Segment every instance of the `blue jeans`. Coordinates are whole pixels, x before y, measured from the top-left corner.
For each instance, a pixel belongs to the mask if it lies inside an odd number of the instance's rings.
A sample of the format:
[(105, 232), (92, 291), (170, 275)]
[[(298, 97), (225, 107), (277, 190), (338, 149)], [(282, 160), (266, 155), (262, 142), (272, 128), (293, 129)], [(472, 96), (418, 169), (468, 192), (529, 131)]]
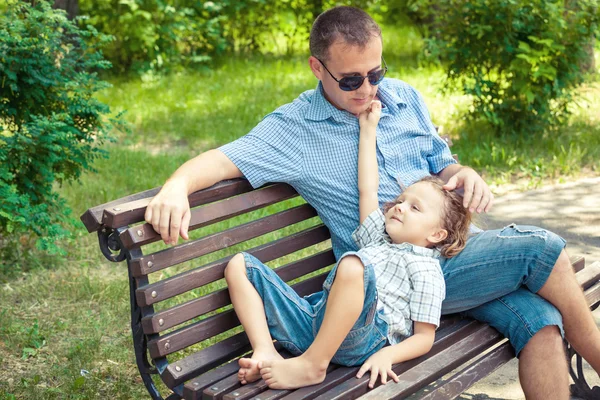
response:
[(446, 283), (446, 297), (442, 306), (442, 314), (461, 312), (465, 315), (487, 323), (495, 328), (509, 339), (518, 356), (531, 337), (544, 327), (555, 325), (564, 336), (561, 314), (554, 306), (535, 293), (544, 285), (565, 245), (565, 240), (553, 233), (536, 227), (524, 226), (517, 226), (513, 224), (502, 229), (486, 231), (475, 235), (470, 238), (465, 249), (453, 258), (440, 260)]
[[(263, 301), (268, 325), (272, 337), (280, 342), (282, 346), (292, 354), (297, 356), (305, 352), (314, 340), (323, 321), (328, 296), (333, 283), (339, 262), (330, 272), (323, 285), (323, 290), (305, 297), (301, 297), (272, 270), (250, 254), (243, 253), (245, 261), (247, 277), (256, 289)], [(377, 302), (376, 280), (373, 268), (370, 264), (361, 258), (364, 266), (365, 298), (361, 314), (351, 330), (333, 357), (332, 362), (342, 365), (351, 366), (360, 365), (371, 355), (386, 345), (388, 325), (376, 310)], [(360, 256), (355, 253), (350, 252), (341, 256), (352, 255)]]

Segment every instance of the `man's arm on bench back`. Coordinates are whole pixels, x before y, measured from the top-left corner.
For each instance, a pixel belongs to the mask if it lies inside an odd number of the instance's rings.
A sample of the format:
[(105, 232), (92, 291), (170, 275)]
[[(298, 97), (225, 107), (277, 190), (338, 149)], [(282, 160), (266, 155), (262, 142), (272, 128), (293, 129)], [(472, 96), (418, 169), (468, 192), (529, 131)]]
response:
[(188, 200), (188, 195), (194, 192), (211, 186), (218, 182), (244, 176), (231, 160), (219, 150), (210, 150), (189, 160), (178, 168), (175, 172), (165, 183), (160, 191), (148, 205), (145, 215), (145, 220), (152, 225), (155, 231), (161, 234), (162, 240), (167, 244), (176, 244), (180, 234), (183, 239), (188, 239), (188, 231), (190, 219), (190, 208)]

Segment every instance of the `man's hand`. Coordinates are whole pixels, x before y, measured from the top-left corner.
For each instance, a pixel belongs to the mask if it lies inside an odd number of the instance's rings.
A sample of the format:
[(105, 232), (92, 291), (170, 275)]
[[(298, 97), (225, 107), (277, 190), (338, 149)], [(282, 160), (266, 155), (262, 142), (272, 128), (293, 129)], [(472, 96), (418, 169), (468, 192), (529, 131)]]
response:
[(167, 181), (159, 193), (152, 199), (147, 208), (145, 214), (145, 219), (161, 237), (165, 244), (176, 245), (180, 234), (183, 239), (189, 239), (188, 234), (188, 230), (191, 216), (188, 198), (187, 186), (184, 182), (176, 180)]
[(473, 212), (476, 210), (478, 213), (487, 212), (492, 208), (494, 197), (488, 186), (478, 173), (471, 168), (462, 166), (447, 182), (443, 187), (446, 190), (455, 190), (460, 188), (464, 188), (464, 195), (463, 206)]
[(358, 119), (359, 117), (359, 124), (362, 134), (365, 129), (370, 128), (376, 128), (380, 118), (381, 112), (381, 108), (382, 106), (380, 100), (372, 100), (370, 107), (366, 110), (359, 114)]
[(357, 378), (361, 378), (369, 369), (371, 373), (369, 384), (368, 383), (369, 388), (373, 388), (378, 376), (381, 375), (381, 383), (386, 385), (388, 376), (397, 383), (399, 380), (397, 375), (392, 371), (392, 362), (391, 347), (388, 346), (383, 348), (368, 358), (359, 370), (356, 376)]

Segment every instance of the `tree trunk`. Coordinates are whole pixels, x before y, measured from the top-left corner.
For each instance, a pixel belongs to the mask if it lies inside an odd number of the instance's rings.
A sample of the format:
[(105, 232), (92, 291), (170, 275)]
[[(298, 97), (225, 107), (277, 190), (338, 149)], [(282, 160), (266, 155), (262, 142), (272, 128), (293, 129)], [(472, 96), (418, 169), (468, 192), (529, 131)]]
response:
[(52, 8), (65, 10), (67, 12), (67, 16), (69, 20), (73, 20), (78, 14), (79, 10), (78, 4), (78, 0), (55, 0)]

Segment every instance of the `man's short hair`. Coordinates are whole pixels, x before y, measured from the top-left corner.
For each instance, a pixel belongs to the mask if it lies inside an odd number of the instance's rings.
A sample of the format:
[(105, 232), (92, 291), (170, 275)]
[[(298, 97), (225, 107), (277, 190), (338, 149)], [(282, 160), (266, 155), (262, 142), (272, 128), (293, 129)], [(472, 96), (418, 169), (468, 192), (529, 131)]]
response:
[(374, 37), (381, 37), (381, 29), (371, 16), (364, 11), (358, 8), (347, 6), (339, 6), (330, 9), (324, 12), (317, 17), (313, 24), (310, 35), (310, 50), (312, 55), (317, 58), (324, 61), (328, 59), (330, 46), (336, 41), (340, 40), (351, 46), (357, 46), (364, 48), (370, 41)]

